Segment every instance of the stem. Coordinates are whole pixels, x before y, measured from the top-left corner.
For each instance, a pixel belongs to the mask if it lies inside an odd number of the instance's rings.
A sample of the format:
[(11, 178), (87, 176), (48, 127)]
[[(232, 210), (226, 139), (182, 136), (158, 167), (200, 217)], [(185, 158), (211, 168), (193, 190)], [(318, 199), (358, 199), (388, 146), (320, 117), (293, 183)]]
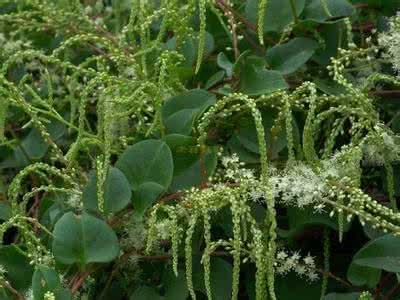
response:
[(24, 300), (26, 299), (25, 296), (20, 293), (10, 285), (8, 281), (6, 281), (2, 283), (3, 286), (16, 297), (16, 299), (20, 300)]
[(293, 16), (295, 24), (297, 24), (299, 20), (298, 19), (297, 11), (296, 8), (295, 4), (295, 0), (290, 0), (290, 3)]
[(330, 266), (329, 257), (330, 259), (330, 253), (329, 229), (325, 227), (324, 232), (323, 242), (324, 254), (324, 271), (322, 281), (321, 293), (321, 297), (322, 299), (325, 295), (327, 290)]
[(325, 275), (339, 282), (345, 286), (349, 288), (351, 288), (353, 287), (352, 284), (341, 278), (335, 275), (331, 272), (328, 272), (324, 270), (320, 269), (315, 269), (315, 271), (316, 271), (325, 276)]
[(400, 287), (400, 284), (397, 284), (397, 285), (393, 287), (383, 299), (384, 300), (388, 300), (392, 299), (392, 296), (397, 292)]

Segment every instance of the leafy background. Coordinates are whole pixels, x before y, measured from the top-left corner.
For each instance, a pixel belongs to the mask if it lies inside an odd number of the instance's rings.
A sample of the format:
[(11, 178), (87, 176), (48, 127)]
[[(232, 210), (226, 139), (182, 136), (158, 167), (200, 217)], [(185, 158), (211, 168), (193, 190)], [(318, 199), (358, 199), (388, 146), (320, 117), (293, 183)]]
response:
[[(164, 49), (177, 50), (183, 59), (180, 64), (175, 64), (165, 79), (176, 90), (158, 90), (150, 85), (150, 93), (161, 99), (159, 112), (148, 111), (145, 97), (131, 107), (140, 112), (142, 120), (131, 126), (129, 120), (120, 128), (113, 128), (117, 137), (111, 147), (111, 165), (103, 179), (104, 194), (97, 193), (99, 178), (96, 165), (99, 149), (89, 143), (75, 155), (80, 170), (70, 176), (77, 176), (80, 187), (75, 186), (61, 175), (52, 175), (53, 187), (68, 188), (73, 192), (66, 194), (54, 189), (40, 192), (26, 202), (26, 214), (35, 220), (33, 234), (54, 256), (56, 265), (30, 264), (34, 253), (27, 253), (25, 242), (16, 226), (5, 230), (0, 253), (3, 283), (0, 292), (0, 299), (25, 298), (29, 289), (35, 299), (47, 299), (46, 292), (52, 292), (56, 299), (164, 299), (183, 300), (189, 297), (184, 268), (180, 264), (177, 278), (171, 271), (170, 245), (161, 245), (158, 254), (150, 256), (143, 253), (147, 217), (152, 204), (171, 201), (183, 190), (204, 185), (204, 172), (211, 175), (216, 169), (219, 161), (217, 145), (222, 146), (224, 153), (237, 153), (246, 166), (258, 168), (260, 154), (255, 127), (248, 114), (237, 114), (225, 122), (221, 119), (207, 135), (211, 146), (202, 154), (196, 147), (198, 132), (196, 127), (202, 115), (224, 95), (240, 92), (253, 97), (270, 94), (283, 89), (291, 90), (306, 81), (314, 82), (322, 94), (339, 95), (344, 88), (333, 81), (326, 70), (331, 61), (348, 43), (344, 18), (350, 17), (352, 34), (359, 47), (367, 47), (367, 38), (387, 29), (387, 17), (393, 16), (400, 7), (399, 0), (368, 0), (362, 1), (326, 0), (330, 15), (326, 14), (321, 0), (268, 0), (263, 27), (264, 45), (259, 43), (257, 34), (258, 0), (232, 1), (232, 11), (227, 1), (217, 0), (213, 9), (207, 10), (204, 54), (200, 69), (196, 74), (199, 44), (198, 31), (201, 23), (196, 9), (190, 21), (195, 33), (188, 33), (183, 46), (179, 46), (172, 30), (160, 43)], [(72, 100), (83, 101), (78, 91), (88, 83), (81, 79), (64, 85), (66, 75), (54, 67), (44, 68), (35, 60), (30, 64), (25, 64), (21, 57), (11, 64), (8, 58), (19, 50), (36, 49), (45, 54), (51, 53), (76, 33), (82, 40), (63, 53), (64, 59), (76, 66), (92, 56), (107, 57), (112, 51), (92, 43), (85, 43), (80, 33), (93, 30), (90, 26), (74, 18), (69, 1), (51, 3), (63, 18), (52, 28), (51, 19), (42, 18), (40, 4), (47, 5), (46, 1), (0, 1), (1, 38), (0, 61), (8, 81), (18, 84), (25, 80), (32, 87), (23, 94), (29, 103), (49, 112), (38, 111), (51, 139), (65, 155), (73, 146), (76, 136), (78, 106)], [(323, 273), (323, 232), (329, 228), (331, 249), (328, 292), (325, 300), (345, 300), (358, 299), (362, 291), (369, 290), (375, 299), (398, 299), (400, 291), (397, 275), (400, 270), (400, 239), (355, 221), (345, 225), (343, 241), (339, 242), (337, 222), (326, 214), (315, 214), (312, 209), (289, 208), (278, 210), (280, 225), (278, 235), (290, 249), (298, 249), (317, 257), (317, 266)], [(6, 138), (0, 146), (0, 219), (7, 223), (14, 215), (9, 197), (10, 183), (20, 171), (37, 162), (45, 162), (57, 167), (52, 147), (32, 124), (31, 117), (15, 106), (6, 110), (8, 98), (1, 94), (0, 119), (6, 119), (4, 130)], [(94, 24), (105, 24), (101, 29), (91, 33), (112, 41), (129, 21), (130, 11), (138, 1), (81, 1), (81, 11)], [(321, 280), (310, 283), (292, 274), (276, 277), (277, 299), (320, 299)], [(371, 94), (376, 100), (376, 105), (382, 120), (396, 133), (400, 132), (399, 91), (390, 86), (378, 86)], [(232, 260), (222, 253), (211, 258), (211, 284), (213, 299), (230, 299), (232, 284)], [(271, 131), (278, 112), (271, 109), (261, 111), (266, 135), (269, 159), (278, 165), (287, 159), (287, 144), (284, 130), (274, 137)], [(388, 203), (383, 167), (366, 167), (362, 181), (363, 190), (382, 203)], [(201, 264), (201, 232), (195, 232), (193, 268), (194, 288), (201, 300), (206, 297)], [(254, 267), (251, 263), (242, 265), (239, 299), (255, 299), (254, 282)], [(387, 61), (378, 58), (370, 64), (353, 66), (353, 82), (377, 71), (394, 74)], [(86, 124), (88, 139), (96, 135), (96, 128), (105, 122), (97, 118), (94, 93), (88, 101)], [(228, 236), (232, 229), (229, 213), (223, 210), (218, 216), (218, 231)], [(43, 173), (30, 174), (20, 188), (20, 196), (26, 193), (43, 179)], [(298, 112), (293, 124), (295, 137), (300, 138), (304, 120), (304, 112)], [(150, 75), (161, 51), (150, 51), (146, 58)], [(241, 24), (237, 25), (238, 45), (231, 46), (234, 37), (226, 25), (232, 19)], [(399, 195), (399, 165), (394, 165), (395, 197)], [(161, 131), (153, 128), (152, 118), (163, 121)], [(151, 22), (151, 34), (160, 30), (159, 21)], [(23, 19), (23, 12), (37, 12), (33, 19)], [(43, 100), (51, 97), (54, 104), (53, 111)], [(134, 70), (127, 68), (123, 78), (128, 80)], [(74, 196), (73, 191), (82, 188), (82, 194)], [(82, 206), (73, 206), (73, 201), (82, 201)], [(258, 205), (257, 210), (262, 215), (264, 208)], [(50, 239), (45, 232), (45, 228), (52, 233)], [(96, 72), (102, 72), (92, 63)]]

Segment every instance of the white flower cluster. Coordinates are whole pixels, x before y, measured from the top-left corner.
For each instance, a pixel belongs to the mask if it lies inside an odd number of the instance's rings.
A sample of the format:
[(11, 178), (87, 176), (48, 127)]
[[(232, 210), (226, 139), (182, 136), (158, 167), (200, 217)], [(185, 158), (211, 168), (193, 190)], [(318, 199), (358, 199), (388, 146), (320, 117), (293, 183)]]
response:
[(140, 259), (136, 253), (140, 253), (145, 246), (146, 234), (146, 230), (143, 223), (140, 221), (135, 221), (130, 222), (129, 226), (126, 227), (123, 232), (123, 236), (120, 242), (122, 253), (131, 253), (125, 260), (123, 265), (121, 269), (122, 274), (134, 282), (138, 278), (139, 278), (142, 270), (139, 265)]
[(146, 230), (144, 227), (143, 223), (138, 221), (133, 221), (131, 225), (126, 228), (125, 229), (123, 233), (123, 237), (120, 242), (121, 247), (124, 249), (131, 249), (133, 248), (139, 251), (145, 247), (146, 234)]
[(31, 47), (31, 42), (29, 41), (24, 41), (20, 39), (17, 39), (13, 40), (13, 36), (12, 32), (10, 38), (6, 37), (3, 33), (0, 33), (0, 45), (2, 45), (1, 49), (0, 50), (0, 57), (2, 57), (6, 58), (18, 51), (24, 49)]
[(251, 200), (257, 202), (261, 200), (265, 199), (265, 194), (264, 192), (257, 189), (252, 189), (252, 190), (248, 192), (248, 195)]
[(49, 291), (47, 291), (44, 295), (44, 300), (54, 300), (56, 299), (54, 293)]
[(277, 251), (275, 266), (277, 274), (284, 275), (292, 271), (294, 271), (298, 276), (307, 278), (308, 280), (313, 281), (318, 280), (318, 275), (316, 272), (316, 267), (314, 258), (312, 256), (308, 255), (302, 258), (298, 251), (291, 253), (284, 250)]
[(396, 161), (400, 159), (400, 145), (396, 139), (396, 137), (388, 134), (382, 127), (376, 126), (375, 129), (376, 132), (368, 137), (363, 145), (363, 153), (364, 157), (363, 162), (366, 165), (370, 165), (381, 166), (388, 162)]
[(164, 220), (158, 222), (156, 226), (157, 227), (157, 231), (158, 237), (162, 240), (166, 240), (170, 239), (172, 235), (172, 231), (174, 227), (174, 224), (172, 220), (168, 219), (164, 219)]
[(274, 198), (279, 199), (286, 205), (295, 205), (301, 208), (317, 202), (326, 194), (326, 185), (324, 180), (309, 167), (303, 164), (296, 164), (289, 169), (283, 174), (270, 177), (273, 189)]
[(396, 72), (400, 73), (400, 13), (396, 14), (398, 15), (389, 20), (389, 30), (381, 34), (380, 35), (378, 40), (380, 45), (386, 48), (388, 57), (393, 65), (393, 67), (396, 71)]
[(77, 190), (75, 191), (69, 195), (67, 202), (68, 205), (73, 208), (80, 209), (83, 207), (82, 198), (82, 193), (79, 191)]
[(225, 179), (230, 180), (228, 181), (238, 182), (241, 180), (251, 180), (255, 178), (252, 170), (244, 168), (244, 163), (239, 161), (239, 156), (235, 153), (234, 152), (231, 156), (227, 156), (222, 158), (221, 163), (225, 170), (224, 171), (224, 175)]

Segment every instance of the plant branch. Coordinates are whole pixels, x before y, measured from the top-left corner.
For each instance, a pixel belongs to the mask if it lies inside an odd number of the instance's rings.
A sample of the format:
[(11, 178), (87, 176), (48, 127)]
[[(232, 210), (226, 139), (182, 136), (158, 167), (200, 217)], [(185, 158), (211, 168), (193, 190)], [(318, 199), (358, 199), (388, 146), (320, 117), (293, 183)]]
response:
[(295, 0), (290, 0), (291, 9), (292, 11), (293, 17), (295, 24), (297, 24), (299, 20), (298, 21), (298, 17), (295, 4)]
[(20, 300), (24, 300), (26, 299), (25, 296), (12, 287), (8, 281), (5, 281), (0, 284), (4, 287), (16, 297), (16, 299)]

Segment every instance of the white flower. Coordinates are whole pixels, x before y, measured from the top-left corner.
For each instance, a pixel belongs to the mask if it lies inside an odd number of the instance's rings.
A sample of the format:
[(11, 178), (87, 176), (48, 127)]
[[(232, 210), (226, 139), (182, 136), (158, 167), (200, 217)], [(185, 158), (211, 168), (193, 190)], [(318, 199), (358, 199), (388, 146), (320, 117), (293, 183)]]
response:
[(239, 158), (236, 153), (233, 153), (231, 156), (225, 157), (222, 158), (222, 165), (227, 168), (231, 165), (234, 165), (239, 163)]
[(311, 281), (317, 280), (318, 276), (315, 271), (315, 262), (312, 256), (308, 255), (302, 259), (300, 253), (297, 251), (293, 252), (290, 256), (285, 250), (281, 250), (277, 252), (275, 266), (277, 274), (284, 275), (291, 271), (295, 272), (298, 276), (305, 277)]
[(309, 255), (307, 255), (304, 259), (305, 264), (306, 264), (310, 266), (315, 266), (315, 262), (313, 257)]
[(314, 272), (311, 272), (307, 274), (308, 279), (312, 282), (317, 280), (318, 279), (318, 275)]
[(303, 275), (305, 274), (307, 270), (305, 266), (303, 265), (296, 265), (295, 270), (295, 272), (299, 275)]
[(295, 251), (292, 256), (292, 259), (295, 261), (297, 261), (301, 258), (299, 252), (297, 251)]
[(47, 291), (44, 295), (44, 300), (55, 300), (55, 294), (54, 296), (53, 292)]
[(81, 208), (83, 204), (82, 205), (81, 196), (82, 195), (80, 191), (74, 191), (74, 192), (70, 194), (67, 202), (69, 206), (73, 207), (74, 208)]
[(317, 202), (326, 194), (326, 187), (324, 178), (315, 173), (310, 167), (302, 164), (298, 164), (293, 166), (283, 174), (279, 175), (275, 175), (271, 177), (271, 183), (273, 187), (273, 194), (275, 198), (281, 199), (282, 202), (287, 205), (295, 205), (301, 208)]
[(282, 260), (286, 259), (288, 256), (288, 255), (285, 251), (281, 250), (283, 251), (279, 251), (277, 254), (277, 259)]
[(390, 60), (392, 64), (394, 69), (398, 72), (400, 72), (400, 16), (398, 15), (390, 19), (389, 24), (389, 30), (379, 35), (378, 41), (381, 46), (385, 47), (387, 51), (387, 55)]
[(249, 192), (249, 196), (252, 201), (258, 201), (264, 197), (264, 193), (262, 191), (256, 190), (252, 190)]

